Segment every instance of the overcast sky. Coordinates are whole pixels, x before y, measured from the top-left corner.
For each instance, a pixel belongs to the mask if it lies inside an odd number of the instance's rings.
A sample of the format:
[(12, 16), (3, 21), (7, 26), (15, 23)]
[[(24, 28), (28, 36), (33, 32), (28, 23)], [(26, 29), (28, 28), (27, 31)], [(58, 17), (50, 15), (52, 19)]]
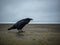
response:
[(0, 0), (0, 22), (15, 22), (24, 18), (28, 18), (27, 17), (35, 19), (31, 22), (60, 22), (60, 10), (59, 6), (60, 8), (59, 1), (60, 0)]

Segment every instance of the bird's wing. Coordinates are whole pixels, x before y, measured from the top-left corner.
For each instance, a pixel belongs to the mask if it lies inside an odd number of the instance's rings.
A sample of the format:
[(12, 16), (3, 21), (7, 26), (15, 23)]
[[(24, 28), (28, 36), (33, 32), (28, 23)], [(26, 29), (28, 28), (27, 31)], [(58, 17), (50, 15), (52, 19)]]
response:
[(18, 27), (25, 23), (25, 20), (21, 20), (19, 21), (12, 26), (17, 27)]

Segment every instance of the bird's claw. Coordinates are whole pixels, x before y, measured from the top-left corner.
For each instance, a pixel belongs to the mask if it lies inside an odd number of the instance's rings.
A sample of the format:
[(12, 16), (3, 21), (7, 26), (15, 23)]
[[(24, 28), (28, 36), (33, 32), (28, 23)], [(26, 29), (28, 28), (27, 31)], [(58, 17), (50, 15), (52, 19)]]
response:
[(18, 33), (21, 33), (26, 31), (18, 31)]

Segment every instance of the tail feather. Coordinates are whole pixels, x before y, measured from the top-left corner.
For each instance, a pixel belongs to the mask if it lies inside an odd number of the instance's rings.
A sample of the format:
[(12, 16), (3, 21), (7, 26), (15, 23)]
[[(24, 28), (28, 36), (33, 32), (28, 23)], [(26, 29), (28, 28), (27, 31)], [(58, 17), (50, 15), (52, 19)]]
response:
[(13, 29), (11, 28), (13, 27), (9, 28), (7, 29), (9, 30)]

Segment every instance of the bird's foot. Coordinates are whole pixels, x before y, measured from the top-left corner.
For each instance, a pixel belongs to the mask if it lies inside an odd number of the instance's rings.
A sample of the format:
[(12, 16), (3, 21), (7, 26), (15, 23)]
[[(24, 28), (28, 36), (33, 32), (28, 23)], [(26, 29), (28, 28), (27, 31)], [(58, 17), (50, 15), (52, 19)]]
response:
[(18, 33), (21, 33), (26, 31), (20, 31), (22, 30), (18, 31)]
[(24, 32), (26, 31), (22, 31), (20, 32)]

